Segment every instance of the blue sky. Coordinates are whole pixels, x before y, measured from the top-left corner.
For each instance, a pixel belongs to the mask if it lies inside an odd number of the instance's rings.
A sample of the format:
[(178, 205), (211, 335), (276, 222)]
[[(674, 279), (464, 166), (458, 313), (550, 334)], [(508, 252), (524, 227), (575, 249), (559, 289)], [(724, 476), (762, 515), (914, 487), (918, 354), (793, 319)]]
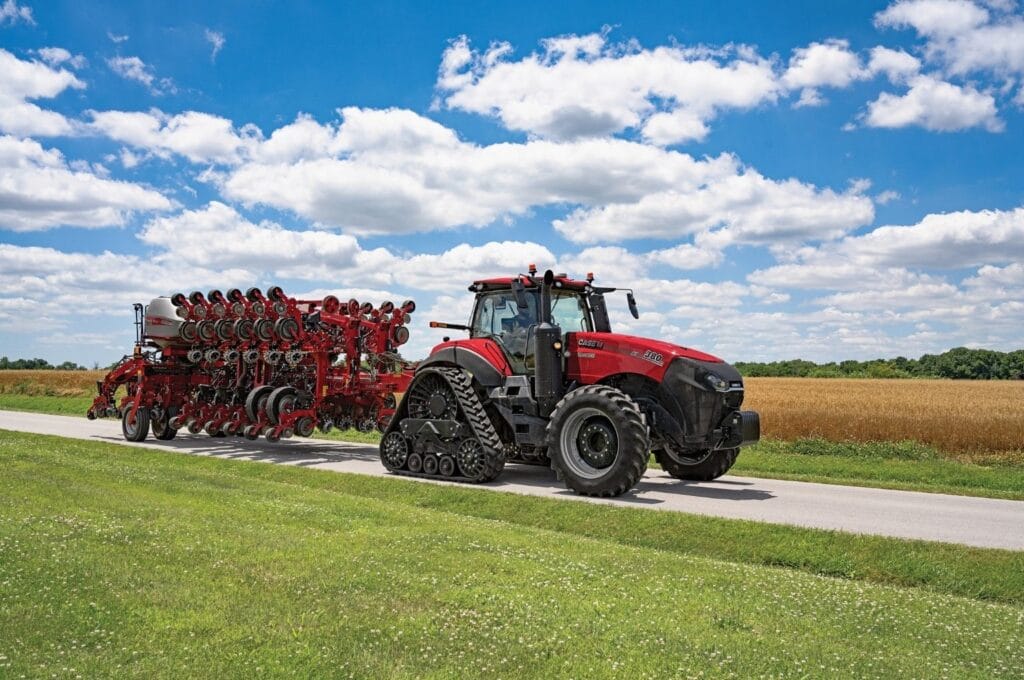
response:
[(158, 3), (0, 2), (0, 354), (107, 364), (131, 345), (130, 302), (179, 290), (281, 283), (294, 293), (336, 292), (372, 300), (415, 298), (420, 306), (407, 355), (423, 355), (440, 336), (425, 321), (463, 319), (471, 301), (464, 287), (474, 276), (521, 271), (531, 262), (637, 288), (643, 314), (638, 322), (613, 308), (618, 328), (705, 349), (733, 360), (801, 357), (820, 360), (920, 354), (962, 345), (1017, 349), (1024, 324), (1024, 215), (1022, 197), (1024, 18), (1012, 1), (906, 0), (889, 3), (644, 3), (496, 3), (483, 8), (467, 3), (183, 3), (172, 12)]

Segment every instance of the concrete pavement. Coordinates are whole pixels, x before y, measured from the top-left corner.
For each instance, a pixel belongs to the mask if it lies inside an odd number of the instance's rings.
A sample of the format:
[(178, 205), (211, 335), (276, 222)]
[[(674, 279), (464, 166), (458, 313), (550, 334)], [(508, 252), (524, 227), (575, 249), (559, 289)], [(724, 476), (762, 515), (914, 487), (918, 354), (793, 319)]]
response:
[[(617, 499), (593, 499), (580, 497), (565, 489), (547, 468), (511, 465), (497, 481), (474, 488), (628, 507), (637, 507), (894, 537), (956, 543), (973, 546), (1024, 550), (1024, 502), (939, 494), (729, 476), (710, 482), (682, 482), (652, 468), (633, 492)], [(390, 476), (380, 464), (376, 446), (331, 441), (294, 439), (272, 444), (264, 440), (250, 441), (239, 438), (213, 438), (181, 432), (176, 439), (165, 443), (150, 438), (138, 446), (190, 454), (291, 465), (375, 476)], [(127, 445), (121, 435), (120, 422), (0, 410), (0, 429), (30, 432)]]

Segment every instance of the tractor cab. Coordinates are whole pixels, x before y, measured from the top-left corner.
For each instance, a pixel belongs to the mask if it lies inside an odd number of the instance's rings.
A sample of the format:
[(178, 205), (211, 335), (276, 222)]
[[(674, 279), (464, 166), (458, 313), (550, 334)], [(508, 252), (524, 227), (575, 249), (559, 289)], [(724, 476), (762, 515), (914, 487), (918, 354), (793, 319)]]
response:
[[(543, 322), (540, 287), (528, 279), (521, 281), (505, 278), (475, 282), (469, 289), (477, 293), (469, 328), (470, 338), (490, 339), (498, 343), (507, 355), (515, 373), (519, 374), (534, 370), (537, 327)], [(591, 300), (603, 296), (586, 281), (576, 281), (559, 274), (555, 280), (549, 296), (550, 325), (560, 329), (564, 339), (570, 333), (609, 329), (602, 298), (598, 307), (599, 321), (595, 322), (595, 312)]]

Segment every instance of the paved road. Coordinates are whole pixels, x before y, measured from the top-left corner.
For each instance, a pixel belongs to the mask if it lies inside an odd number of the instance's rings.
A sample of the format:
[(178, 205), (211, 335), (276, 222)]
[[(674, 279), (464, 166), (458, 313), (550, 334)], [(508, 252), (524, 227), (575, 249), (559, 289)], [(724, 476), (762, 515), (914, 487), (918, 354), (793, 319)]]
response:
[[(818, 528), (1024, 551), (1024, 501), (1015, 501), (729, 476), (707, 483), (679, 482), (659, 470), (649, 470), (634, 492), (618, 499), (592, 499), (580, 497), (565, 489), (546, 468), (513, 465), (495, 482), (477, 488), (630, 507), (639, 507)], [(239, 460), (251, 460), (378, 476), (388, 475), (379, 462), (375, 446), (326, 441), (293, 439), (274, 444), (261, 440), (251, 442), (238, 438), (217, 439), (184, 433), (168, 443), (149, 439), (137, 446)], [(18, 412), (0, 411), (0, 428), (123, 444), (119, 422)]]

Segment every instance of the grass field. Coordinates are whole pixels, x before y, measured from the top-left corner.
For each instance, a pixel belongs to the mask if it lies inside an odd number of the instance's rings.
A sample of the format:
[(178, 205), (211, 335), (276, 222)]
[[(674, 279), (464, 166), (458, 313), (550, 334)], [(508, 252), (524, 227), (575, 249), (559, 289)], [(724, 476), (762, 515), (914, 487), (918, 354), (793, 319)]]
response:
[(1019, 677), (1024, 671), (1024, 554), (851, 535), (650, 511), (605, 507), (284, 467), (199, 458), (64, 439), (0, 432), (0, 676), (250, 676), (255, 674), (360, 677), (603, 677), (726, 676)]

